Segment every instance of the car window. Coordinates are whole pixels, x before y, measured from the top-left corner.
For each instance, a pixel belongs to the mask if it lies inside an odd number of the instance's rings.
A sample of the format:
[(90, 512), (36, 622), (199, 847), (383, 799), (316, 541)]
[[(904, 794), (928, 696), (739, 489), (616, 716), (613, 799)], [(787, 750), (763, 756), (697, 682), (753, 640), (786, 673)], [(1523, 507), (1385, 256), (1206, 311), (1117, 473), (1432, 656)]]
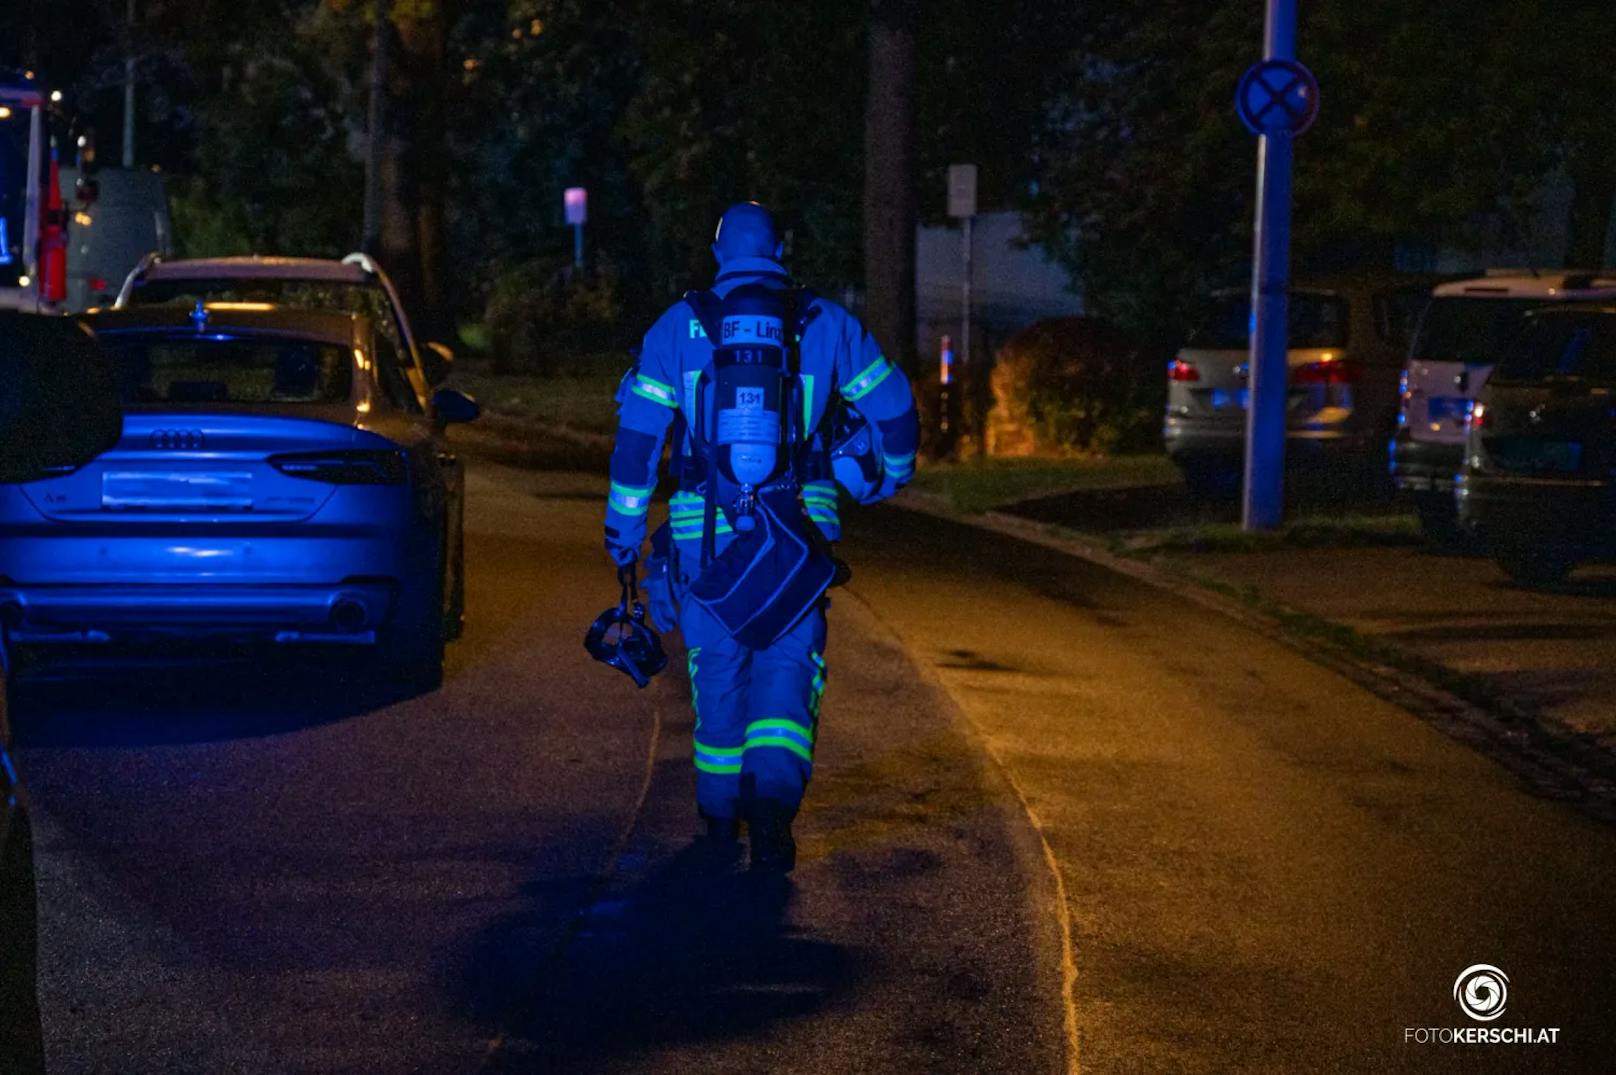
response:
[[(1344, 347), (1348, 342), (1348, 304), (1340, 297), (1307, 292), (1293, 292), (1289, 299), (1289, 321), (1288, 344), (1289, 348)], [(1191, 335), (1187, 345), (1193, 348), (1241, 350), (1248, 348), (1251, 323), (1251, 309), (1249, 295), (1220, 297), (1211, 313)]]
[(1410, 352), (1412, 358), (1419, 360), (1463, 363), (1473, 365), (1494, 365), (1518, 336), (1523, 326), (1524, 315), (1530, 310), (1545, 304), (1543, 299), (1513, 299), (1446, 296), (1433, 299), (1426, 308)]
[(295, 308), (353, 313), (367, 317), (396, 348), (403, 347), (400, 328), (386, 293), (379, 283), (242, 278), (190, 279), (158, 279), (139, 280), (131, 291), (129, 305), (165, 305), (180, 304), (189, 307), (200, 301), (208, 302), (223, 301), (260, 302)]
[(122, 398), (127, 403), (314, 404), (346, 401), (351, 395), (353, 358), (348, 348), (317, 342), (285, 338), (184, 336), (180, 337), (103, 338), (104, 349), (115, 357)]
[(1565, 378), (1611, 383), (1616, 380), (1616, 315), (1571, 316), (1556, 315), (1529, 318), (1525, 328), (1501, 359), (1495, 372), (1495, 379), (1506, 382), (1537, 381)]
[(1377, 293), (1371, 298), (1376, 332), (1381, 340), (1400, 350), (1406, 349), (1412, 339), (1420, 315), (1430, 301), (1430, 291), (1427, 286), (1401, 288)]
[(374, 339), (373, 347), (375, 352), (377, 377), (386, 398), (395, 405), (411, 413), (423, 413), (420, 401), (406, 375), (400, 356), (399, 349), (387, 338), (379, 334)]

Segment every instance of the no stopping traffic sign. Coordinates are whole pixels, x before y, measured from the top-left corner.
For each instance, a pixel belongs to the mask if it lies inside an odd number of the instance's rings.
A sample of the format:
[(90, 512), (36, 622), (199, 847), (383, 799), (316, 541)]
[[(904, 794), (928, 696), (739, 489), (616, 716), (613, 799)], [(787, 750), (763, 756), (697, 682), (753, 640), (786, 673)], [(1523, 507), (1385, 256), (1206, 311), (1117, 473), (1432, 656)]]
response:
[(1262, 135), (1286, 133), (1297, 135), (1306, 131), (1313, 123), (1318, 114), (1319, 90), (1316, 78), (1308, 68), (1294, 61), (1271, 59), (1254, 64), (1241, 78), (1236, 94), (1237, 111), (1242, 121), (1252, 133)]

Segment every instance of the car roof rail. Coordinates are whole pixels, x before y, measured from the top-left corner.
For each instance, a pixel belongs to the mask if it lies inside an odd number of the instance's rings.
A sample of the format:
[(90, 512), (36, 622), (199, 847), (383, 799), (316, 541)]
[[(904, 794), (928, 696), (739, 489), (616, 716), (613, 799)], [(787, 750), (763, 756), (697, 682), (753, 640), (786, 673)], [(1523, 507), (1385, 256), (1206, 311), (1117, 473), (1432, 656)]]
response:
[(152, 267), (164, 260), (162, 254), (156, 250), (151, 250), (143, 255), (131, 274), (133, 276), (144, 277)]
[(364, 271), (372, 275), (382, 275), (380, 268), (371, 256), (363, 252), (352, 252), (341, 259), (342, 264), (358, 266)]

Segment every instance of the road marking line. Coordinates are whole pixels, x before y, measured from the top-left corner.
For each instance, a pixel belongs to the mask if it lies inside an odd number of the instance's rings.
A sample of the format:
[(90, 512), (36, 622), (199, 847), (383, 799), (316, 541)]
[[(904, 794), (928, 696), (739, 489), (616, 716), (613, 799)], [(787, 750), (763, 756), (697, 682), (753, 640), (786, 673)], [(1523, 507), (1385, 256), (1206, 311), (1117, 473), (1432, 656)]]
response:
[(642, 818), (650, 793), (658, 757), (663, 726), (663, 705), (661, 699), (654, 699), (652, 709), (653, 722), (648, 744), (642, 781), (637, 798), (621, 831), (614, 842), (600, 871), (594, 879), (587, 897), (579, 906), (550, 954), (536, 969), (526, 994), (508, 1009), (498, 1033), (487, 1042), (479, 1071), (486, 1071), (509, 1039), (508, 1024), (512, 1021), (509, 1013), (526, 1014), (521, 1010), (531, 1002), (536, 984), (545, 979), (544, 971), (560, 963), (571, 944), (576, 938), (584, 922), (598, 905), (607, 887), (614, 876), (621, 858)]
[(1066, 1075), (1080, 1075), (1078, 1023), (1075, 993), (1077, 973), (1069, 897), (1056, 856), (1041, 819), (1005, 761), (994, 748), (986, 732), (931, 664), (908, 645), (902, 634), (867, 601), (848, 586), (840, 591), (861, 607), (900, 644), (909, 660), (924, 680), (949, 698), (980, 744), (984, 753), (1014, 794), (1037, 838), (1054, 884), (1057, 922), (1061, 945), (1063, 1029)]

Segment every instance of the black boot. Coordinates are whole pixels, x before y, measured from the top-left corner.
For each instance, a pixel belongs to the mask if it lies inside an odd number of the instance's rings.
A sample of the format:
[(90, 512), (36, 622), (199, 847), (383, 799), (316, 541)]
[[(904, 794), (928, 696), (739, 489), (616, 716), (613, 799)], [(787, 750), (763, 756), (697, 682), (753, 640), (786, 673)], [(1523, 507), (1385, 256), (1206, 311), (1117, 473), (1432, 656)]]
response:
[(738, 843), (740, 836), (740, 825), (738, 819), (734, 818), (715, 817), (703, 814), (706, 825), (706, 839), (713, 844), (726, 845)]
[(748, 822), (750, 837), (750, 869), (755, 872), (783, 874), (791, 872), (795, 865), (796, 848), (791, 829), (794, 812), (775, 800), (759, 800), (754, 803)]
[(701, 813), (705, 829), (693, 842), (689, 861), (704, 870), (728, 871), (737, 864), (741, 856), (740, 825), (736, 818), (716, 817)]

